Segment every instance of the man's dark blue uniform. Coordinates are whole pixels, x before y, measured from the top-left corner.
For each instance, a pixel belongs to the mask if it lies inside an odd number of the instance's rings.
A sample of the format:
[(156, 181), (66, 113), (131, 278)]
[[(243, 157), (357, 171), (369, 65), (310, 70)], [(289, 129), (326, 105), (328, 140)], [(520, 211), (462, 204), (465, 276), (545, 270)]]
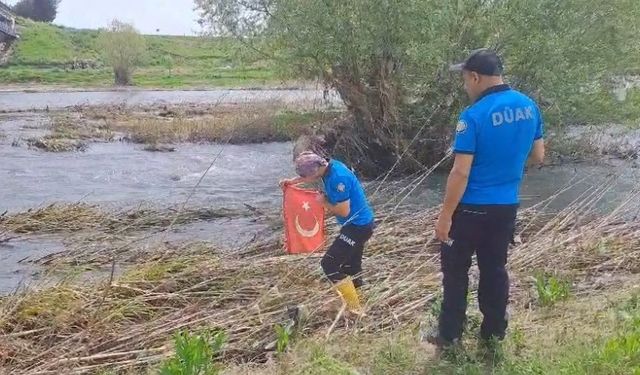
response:
[[(473, 155), (465, 190), (452, 216), (449, 234), (450, 241), (443, 244), (441, 249), (444, 295), (439, 323), (439, 338), (445, 343), (451, 343), (461, 338), (466, 314), (468, 286), (468, 272), (472, 262), (472, 256), (476, 252), (480, 275), (478, 296), (480, 308), (484, 317), (480, 334), (484, 340), (504, 338), (507, 325), (506, 309), (509, 295), (509, 280), (506, 268), (508, 247), (513, 240), (517, 212), (519, 204), (519, 189), (526, 163), (535, 142), (543, 137), (543, 121), (539, 110), (534, 100), (502, 83), (487, 88), (475, 98), (475, 102), (462, 113), (457, 124), (453, 152), (458, 155)], [(473, 71), (473, 67), (462, 67)]]

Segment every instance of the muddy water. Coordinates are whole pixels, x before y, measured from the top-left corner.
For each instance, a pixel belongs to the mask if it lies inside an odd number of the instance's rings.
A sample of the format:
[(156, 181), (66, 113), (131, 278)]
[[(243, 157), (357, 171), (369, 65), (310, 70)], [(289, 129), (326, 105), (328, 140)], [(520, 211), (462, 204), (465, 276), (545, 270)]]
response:
[(59, 109), (71, 106), (90, 104), (91, 105), (109, 105), (125, 103), (129, 105), (171, 104), (188, 103), (235, 103), (269, 101), (279, 101), (287, 103), (302, 102), (311, 102), (319, 105), (328, 104), (339, 104), (339, 99), (335, 93), (328, 93), (326, 97), (322, 90), (232, 90), (184, 91), (153, 91), (145, 90), (76, 92), (40, 92), (36, 93), (20, 92), (0, 92), (0, 110), (9, 111), (15, 111), (52, 109)]
[(63, 248), (63, 244), (59, 238), (48, 236), (39, 236), (28, 238), (20, 238), (0, 245), (0, 296), (11, 292), (17, 288), (23, 283), (29, 282), (37, 278), (39, 274), (39, 270), (24, 260), (29, 257), (43, 257), (55, 251), (59, 251)]
[[(132, 207), (143, 203), (164, 207), (182, 203), (194, 191), (189, 204), (196, 207), (242, 208), (245, 204), (270, 210), (277, 210), (280, 205), (281, 194), (277, 184), (278, 180), (293, 173), (291, 165), (291, 145), (286, 143), (247, 145), (178, 145), (175, 153), (154, 153), (143, 151), (141, 146), (122, 143), (94, 143), (84, 153), (47, 153), (22, 147), (12, 147), (12, 139), (42, 133), (47, 119), (39, 115), (23, 114), (18, 116), (0, 118), (0, 165), (0, 211), (14, 212), (54, 202), (89, 202), (111, 207)], [(552, 208), (561, 208), (574, 200), (588, 188), (601, 185), (614, 174), (619, 175), (617, 183), (605, 200), (609, 206), (614, 205), (624, 192), (630, 191), (637, 183), (638, 171), (628, 164), (620, 163), (616, 165), (574, 164), (529, 171), (523, 185), (522, 193), (523, 205), (528, 206), (549, 197), (574, 180), (585, 180), (554, 201)], [(39, 270), (20, 261), (28, 257), (35, 258), (64, 249), (61, 238), (53, 236), (24, 237), (0, 245), (0, 293), (10, 292), (23, 280), (30, 280)], [(265, 227), (243, 218), (199, 223), (176, 228), (170, 239), (176, 241), (200, 239), (219, 243), (223, 246), (232, 246), (249, 239)], [(440, 202), (445, 178), (441, 173), (430, 177), (404, 201), (418, 208), (431, 206)], [(54, 102), (61, 106), (73, 104), (68, 99), (60, 100), (51, 95), (34, 97), (29, 94), (20, 94), (10, 98), (0, 93), (0, 102), (32, 107)], [(378, 207), (407, 185), (406, 181), (389, 182), (387, 192), (375, 199)], [(152, 95), (163, 95), (177, 100), (182, 94), (167, 92), (148, 94), (136, 100), (158, 100)], [(194, 187), (212, 162), (212, 167), (195, 192)], [(125, 93), (99, 93), (112, 99)], [(375, 182), (367, 185), (371, 192), (378, 187)], [(20, 95), (32, 101), (19, 103)], [(188, 95), (206, 95), (200, 91)], [(87, 93), (69, 93), (76, 95), (87, 95)]]
[[(280, 205), (281, 193), (277, 186), (278, 178), (291, 175), (291, 145), (284, 143), (236, 146), (202, 145), (179, 145), (175, 153), (153, 153), (142, 151), (140, 147), (121, 143), (94, 144), (84, 153), (47, 153), (0, 144), (0, 174), (4, 182), (0, 185), (0, 210), (14, 212), (53, 202), (74, 202), (83, 201), (111, 207), (131, 207), (143, 202), (164, 207), (184, 202), (212, 161), (218, 157), (213, 166), (191, 198), (190, 205), (204, 207), (242, 208), (245, 204), (274, 211)], [(523, 183), (523, 205), (530, 205), (552, 195), (565, 185), (583, 177), (587, 180), (554, 201), (553, 207), (558, 208), (568, 204), (589, 187), (604, 183), (612, 172), (621, 172), (619, 183), (609, 194), (608, 200), (612, 205), (618, 193), (631, 190), (638, 178), (635, 170), (624, 166), (614, 168), (592, 165), (571, 165), (531, 171)], [(59, 239), (48, 237), (37, 237), (12, 241), (0, 247), (0, 292), (10, 291), (23, 278), (38, 270), (17, 261), (27, 257), (35, 258), (63, 249)], [(231, 246), (248, 240), (265, 227), (246, 219), (234, 219), (193, 224), (178, 228), (170, 237), (175, 241), (200, 239), (219, 243), (224, 246)], [(438, 204), (446, 176), (437, 173), (425, 181), (405, 202), (419, 208)], [(388, 192), (376, 198), (378, 204), (387, 201), (393, 193)], [(398, 191), (407, 184), (392, 181), (392, 191)], [(369, 190), (377, 188), (376, 183), (370, 183)]]
[(110, 204), (132, 205), (142, 202), (151, 202), (165, 206), (184, 201), (213, 160), (219, 155), (213, 167), (203, 180), (192, 199), (192, 203), (206, 206), (231, 207), (248, 203), (259, 206), (268, 205), (277, 199), (277, 182), (280, 177), (291, 172), (290, 163), (291, 153), (284, 144), (264, 144), (248, 146), (221, 146), (181, 145), (172, 153), (156, 153), (143, 151), (142, 147), (121, 143), (94, 143), (85, 153), (46, 153), (4, 145), (0, 146), (0, 173), (4, 181), (0, 186), (0, 211), (15, 211), (41, 205), (46, 202), (70, 202), (83, 201)]
[[(178, 145), (176, 151), (171, 153), (156, 153), (144, 151), (141, 146), (122, 143), (95, 143), (84, 153), (47, 153), (0, 143), (0, 175), (4, 177), (0, 189), (0, 211), (18, 211), (52, 202), (74, 202), (81, 201), (116, 206), (132, 206), (144, 202), (164, 206), (168, 206), (185, 201), (212, 162), (213, 166), (203, 179), (190, 200), (191, 205), (211, 207), (240, 208), (247, 204), (257, 207), (271, 208), (280, 202), (280, 191), (276, 184), (281, 177), (292, 175), (291, 156), (291, 143), (275, 143), (251, 145), (200, 145), (190, 144)], [(580, 179), (586, 180), (560, 198), (556, 203), (559, 207), (576, 198), (587, 187), (604, 183), (612, 174), (619, 174), (618, 184), (611, 194), (631, 189), (637, 176), (636, 169), (618, 162), (619, 165), (572, 164), (529, 171), (522, 185), (523, 205), (532, 204), (550, 196), (564, 186)], [(406, 203), (428, 206), (439, 202), (445, 175), (435, 174), (429, 178), (407, 198)], [(397, 192), (406, 185), (404, 181), (388, 183), (397, 186)], [(387, 193), (377, 198), (379, 203), (392, 197)], [(371, 182), (370, 190), (377, 188), (377, 183)]]
[[(280, 193), (277, 184), (280, 177), (292, 174), (289, 161), (291, 154), (287, 144), (267, 144), (247, 146), (180, 145), (174, 153), (154, 153), (143, 151), (141, 147), (122, 143), (94, 143), (85, 153), (45, 153), (21, 147), (13, 147), (5, 141), (0, 142), (0, 175), (3, 181), (0, 185), (0, 211), (16, 212), (53, 202), (83, 202), (95, 203), (108, 207), (131, 207), (143, 203), (154, 206), (165, 207), (183, 203), (193, 191), (189, 206), (203, 207), (243, 208), (245, 203), (260, 208), (271, 208), (278, 202)], [(22, 278), (38, 271), (27, 264), (17, 262), (27, 257), (36, 258), (63, 249), (59, 240), (47, 236), (15, 240), (0, 246), (0, 293), (10, 291)], [(235, 219), (193, 224), (176, 229), (169, 238), (174, 241), (208, 240), (229, 246), (250, 240), (254, 233), (264, 229), (263, 225), (254, 223), (247, 219)], [(214, 165), (194, 193), (194, 187), (216, 157)]]

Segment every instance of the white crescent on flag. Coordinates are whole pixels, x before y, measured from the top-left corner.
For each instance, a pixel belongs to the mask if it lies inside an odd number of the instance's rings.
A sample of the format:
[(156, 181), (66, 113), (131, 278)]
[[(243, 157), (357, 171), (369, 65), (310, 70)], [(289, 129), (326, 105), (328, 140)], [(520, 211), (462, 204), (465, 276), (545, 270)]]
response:
[(316, 236), (319, 232), (320, 230), (320, 226), (316, 218), (315, 222), (315, 226), (310, 230), (303, 229), (299, 222), (299, 217), (300, 216), (296, 215), (295, 222), (295, 226), (298, 233), (302, 236), (307, 238), (311, 238)]
[[(310, 230), (303, 229), (299, 222), (299, 217), (300, 216), (296, 215), (295, 222), (295, 226), (298, 233), (302, 236), (307, 238), (311, 238), (316, 236), (320, 230), (320, 226), (317, 220), (314, 215), (315, 222), (315, 226)], [(309, 202), (303, 202), (302, 208), (306, 211), (309, 211), (311, 208)]]

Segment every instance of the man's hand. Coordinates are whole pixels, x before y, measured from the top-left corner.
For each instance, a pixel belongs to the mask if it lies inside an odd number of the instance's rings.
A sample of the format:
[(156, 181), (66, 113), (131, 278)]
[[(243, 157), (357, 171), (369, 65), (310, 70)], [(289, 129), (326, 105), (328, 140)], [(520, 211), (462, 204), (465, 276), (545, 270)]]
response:
[(526, 164), (530, 167), (537, 166), (540, 170), (544, 164), (545, 152), (545, 144), (543, 139), (539, 139), (534, 142), (533, 146)]
[(441, 214), (438, 219), (436, 224), (435, 231), (436, 238), (440, 241), (448, 244), (451, 240), (449, 236), (452, 224), (452, 218), (445, 216)]
[(473, 155), (465, 154), (456, 154), (453, 167), (448, 177), (443, 206), (437, 222), (435, 230), (436, 238), (441, 241), (450, 244), (451, 240), (449, 234), (452, 224), (452, 217), (462, 198), (466, 189), (471, 168), (473, 161)]

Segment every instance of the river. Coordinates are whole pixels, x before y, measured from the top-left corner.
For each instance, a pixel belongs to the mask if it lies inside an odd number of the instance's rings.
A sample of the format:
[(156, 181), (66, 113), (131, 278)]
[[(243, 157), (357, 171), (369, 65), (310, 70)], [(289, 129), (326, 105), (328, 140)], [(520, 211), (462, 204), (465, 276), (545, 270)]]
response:
[(173, 104), (188, 103), (217, 103), (221, 104), (251, 102), (263, 102), (278, 101), (287, 103), (302, 102), (315, 103), (319, 105), (324, 103), (339, 104), (339, 98), (335, 92), (328, 92), (326, 98), (323, 91), (302, 89), (262, 90), (219, 89), (198, 91), (194, 90), (155, 91), (147, 90), (91, 91), (47, 92), (0, 92), (0, 109), (6, 112), (31, 110), (58, 109), (80, 105), (115, 105), (123, 103), (130, 105)]
[[(166, 207), (184, 202), (209, 166), (213, 166), (191, 198), (189, 205), (196, 207), (242, 208), (246, 204), (262, 209), (277, 210), (281, 203), (281, 192), (277, 185), (279, 179), (293, 174), (291, 163), (291, 143), (279, 143), (243, 145), (209, 145), (179, 144), (173, 153), (156, 153), (144, 151), (141, 146), (120, 142), (91, 144), (85, 153), (47, 153), (22, 147), (12, 147), (14, 136), (43, 131), (36, 125), (40, 123), (36, 114), (23, 114), (14, 118), (5, 117), (0, 124), (0, 129), (6, 136), (0, 140), (0, 210), (12, 213), (56, 202), (88, 202), (111, 208), (125, 208), (143, 204)], [(589, 164), (571, 164), (529, 171), (522, 187), (523, 205), (528, 206), (552, 195), (571, 182), (581, 179), (586, 180), (555, 200), (553, 207), (560, 208), (574, 200), (588, 187), (601, 185), (613, 174), (619, 174), (618, 182), (609, 195), (608, 202), (614, 202), (621, 193), (632, 190), (637, 180), (637, 171), (630, 165), (619, 163), (615, 165)], [(23, 280), (28, 280), (38, 273), (38, 269), (19, 261), (26, 258), (36, 258), (62, 249), (61, 238), (54, 236), (34, 236), (19, 239), (0, 245), (0, 293), (10, 292)], [(263, 227), (246, 219), (208, 221), (178, 229), (173, 233), (173, 239), (201, 239), (224, 244), (237, 243), (238, 238), (249, 238)], [(433, 174), (404, 202), (419, 208), (432, 206), (440, 202), (445, 178), (444, 174)], [(54, 93), (41, 93), (35, 102), (23, 102), (22, 107), (35, 107), (55, 102), (69, 106), (69, 100), (59, 100)], [(146, 91), (136, 93), (136, 103), (153, 102), (159, 96), (182, 100), (182, 95)], [(376, 203), (381, 204), (406, 185), (405, 181), (393, 181), (386, 184), (397, 187), (376, 198)], [(16, 104), (20, 98), (33, 98), (33, 94), (3, 93), (0, 97), (0, 102)], [(195, 101), (210, 100), (206, 93), (196, 92), (199, 96), (189, 97)], [(375, 181), (366, 185), (371, 192), (379, 186)], [(112, 98), (119, 101), (123, 95), (119, 93)]]

